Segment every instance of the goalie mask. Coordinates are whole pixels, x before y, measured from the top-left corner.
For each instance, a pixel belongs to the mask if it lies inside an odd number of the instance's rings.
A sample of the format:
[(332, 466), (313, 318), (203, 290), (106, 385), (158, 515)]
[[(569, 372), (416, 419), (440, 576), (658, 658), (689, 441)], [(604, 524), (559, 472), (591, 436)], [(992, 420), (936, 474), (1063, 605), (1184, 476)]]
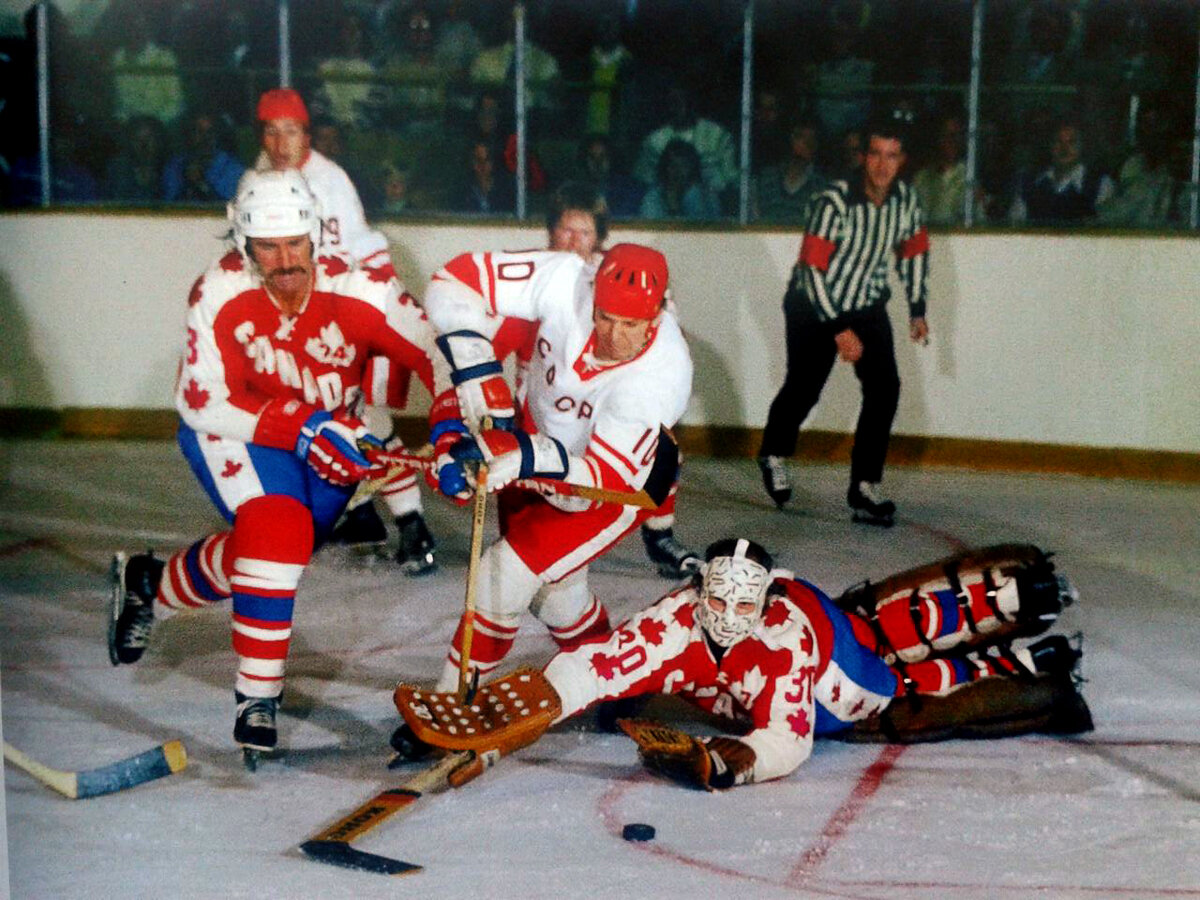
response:
[(708, 548), (699, 586), (699, 618), (701, 626), (715, 644), (728, 648), (748, 635), (760, 620), (768, 590), (773, 580), (771, 573), (773, 563), (769, 554), (759, 545), (744, 539), (727, 539), (713, 544)]
[(240, 181), (236, 199), (227, 206), (228, 217), (232, 224), (234, 240), (240, 252), (248, 257), (247, 238), (282, 238), (307, 235), (312, 243), (314, 254), (320, 242), (321, 224), (319, 203), (302, 174), (297, 169), (278, 171), (248, 171)]

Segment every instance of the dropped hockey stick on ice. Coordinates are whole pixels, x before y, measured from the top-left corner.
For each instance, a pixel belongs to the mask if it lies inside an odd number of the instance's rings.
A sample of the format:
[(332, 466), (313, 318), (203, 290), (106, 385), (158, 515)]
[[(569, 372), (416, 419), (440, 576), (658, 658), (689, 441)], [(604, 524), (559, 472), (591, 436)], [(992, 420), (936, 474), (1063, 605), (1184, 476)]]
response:
[(83, 799), (122, 790), (181, 771), (187, 766), (187, 752), (180, 741), (173, 740), (136, 755), (99, 768), (76, 772), (54, 769), (35, 760), (4, 741), (3, 754), (6, 760), (70, 799)]
[(383, 791), (301, 845), (299, 849), (310, 859), (340, 867), (389, 875), (402, 875), (422, 870), (420, 865), (358, 850), (351, 846), (351, 841), (376, 827), (394, 815), (406, 811), (428, 791), (447, 784), (450, 775), (460, 768), (471, 763), (475, 756), (471, 750), (448, 754), (431, 766), (417, 773), (398, 787)]

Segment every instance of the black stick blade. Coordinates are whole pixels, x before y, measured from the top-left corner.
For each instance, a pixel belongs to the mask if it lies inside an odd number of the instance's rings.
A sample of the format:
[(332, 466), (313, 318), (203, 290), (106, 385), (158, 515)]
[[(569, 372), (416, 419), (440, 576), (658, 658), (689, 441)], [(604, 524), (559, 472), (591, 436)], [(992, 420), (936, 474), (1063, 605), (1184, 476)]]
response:
[(421, 871), (422, 866), (355, 849), (348, 842), (329, 840), (314, 840), (303, 842), (299, 849), (310, 859), (339, 867), (387, 875), (403, 875)]

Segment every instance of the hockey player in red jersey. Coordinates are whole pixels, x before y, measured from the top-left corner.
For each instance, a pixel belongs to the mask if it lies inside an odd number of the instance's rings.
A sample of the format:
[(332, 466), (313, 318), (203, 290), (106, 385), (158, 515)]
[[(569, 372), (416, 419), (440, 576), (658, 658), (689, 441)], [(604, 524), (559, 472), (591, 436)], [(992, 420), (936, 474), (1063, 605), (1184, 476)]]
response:
[[(692, 363), (675, 316), (665, 307), (669, 273), (663, 254), (648, 247), (620, 243), (606, 252), (597, 270), (574, 253), (542, 251), (464, 254), (447, 263), (434, 277), (424, 303), (457, 387), (435, 402), (433, 440), (441, 452), (440, 487), (448, 495), (470, 496), (469, 471), (472, 460), (489, 465), (488, 490), (498, 490), (514, 479), (538, 476), (621, 491), (645, 490), (661, 504), (677, 473), (677, 453), (667, 430), (677, 422), (690, 398)], [(655, 511), (514, 489), (501, 496), (502, 538), (484, 551), (479, 568), (470, 668), (484, 675), (498, 667), (514, 643), (520, 615), (528, 608), (544, 623), (560, 647), (568, 648), (609, 631), (608, 613), (588, 588), (587, 567)], [(496, 359), (495, 340), (506, 318), (537, 322), (537, 339), (518, 409)], [(459, 625), (439, 685), (452, 687), (459, 673), (463, 634)]]
[(368, 429), (348, 413), (357, 400), (367, 359), (379, 354), (417, 375), (432, 392), (435, 366), (448, 386), (447, 367), (433, 349), (433, 333), (419, 308), (394, 277), (358, 267), (346, 257), (314, 254), (321, 228), (318, 204), (299, 171), (248, 174), (230, 211), (235, 245), (195, 282), (188, 299), (186, 338), (176, 392), (180, 447), (199, 481), (231, 528), (204, 538), (163, 562), (147, 554), (114, 561), (114, 608), (108, 643), (113, 664), (134, 663), (143, 655), (155, 619), (232, 598), (233, 649), (237, 655), (235, 740), (249, 748), (269, 750), (276, 745), (275, 711), (282, 691), (297, 586), (314, 549), (325, 541), (360, 480), (379, 473), (370, 457)]
[[(599, 702), (656, 693), (675, 695), (740, 726), (740, 734), (698, 738), (668, 726), (625, 720), (620, 724), (638, 743), (644, 763), (655, 771), (692, 786), (715, 789), (785, 777), (810, 755), (815, 737), (904, 742), (961, 737), (999, 736), (1029, 732), (1072, 733), (1091, 730), (1091, 718), (1072, 675), (1081, 654), (1060, 634), (1018, 648), (1012, 640), (1043, 631), (1075, 595), (1037, 548), (1016, 545), (955, 557), (892, 578), (906, 583), (902, 592), (892, 597), (888, 581), (863, 608), (864, 585), (834, 602), (816, 586), (777, 569), (764, 547), (744, 539), (726, 539), (709, 546), (701, 575), (619, 626), (608, 639), (556, 655), (541, 672), (516, 672), (483, 686), (467, 713), (441, 697), (400, 685), (396, 704), (418, 740), (449, 749), (471, 749), (489, 760), (534, 741), (545, 728)], [(438, 708), (447, 706), (456, 718), (448, 729)], [(512, 709), (530, 710), (529, 723), (507, 713)]]

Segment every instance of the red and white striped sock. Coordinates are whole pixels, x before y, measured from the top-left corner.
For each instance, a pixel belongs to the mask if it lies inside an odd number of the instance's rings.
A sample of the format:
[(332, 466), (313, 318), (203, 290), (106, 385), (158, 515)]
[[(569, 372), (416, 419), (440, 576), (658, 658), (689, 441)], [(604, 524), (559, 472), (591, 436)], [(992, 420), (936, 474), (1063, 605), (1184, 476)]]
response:
[(167, 561), (156, 599), (155, 618), (165, 618), (180, 610), (201, 608), (228, 599), (230, 595), (229, 571), (225, 550), (231, 531), (225, 531), (202, 539), (189, 547), (172, 555)]

